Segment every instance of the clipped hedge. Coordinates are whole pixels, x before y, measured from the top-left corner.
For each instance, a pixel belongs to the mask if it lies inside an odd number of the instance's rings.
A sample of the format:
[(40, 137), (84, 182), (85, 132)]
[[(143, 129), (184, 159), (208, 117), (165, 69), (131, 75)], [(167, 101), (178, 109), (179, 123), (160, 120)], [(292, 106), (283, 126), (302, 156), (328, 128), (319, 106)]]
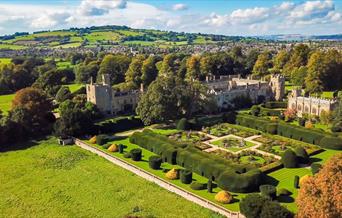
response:
[(297, 147), (296, 147), (294, 151), (298, 158), (299, 162), (304, 164), (308, 164), (310, 160), (309, 156), (304, 148), (300, 146), (299, 146)]
[(274, 200), (276, 197), (277, 192), (276, 188), (272, 185), (261, 185), (259, 188), (261, 195), (267, 198), (271, 198), (269, 199)]
[(292, 149), (287, 149), (282, 156), (281, 160), (285, 168), (294, 168), (298, 167), (298, 159), (295, 153)]
[(97, 135), (96, 138), (96, 144), (100, 145), (104, 145), (107, 141), (107, 136), (105, 135)]
[(246, 115), (238, 114), (236, 120), (236, 124), (244, 126), (258, 130), (268, 133), (272, 134), (276, 134), (277, 132), (277, 123), (272, 121), (260, 118), (255, 117), (255, 116)]
[(260, 110), (260, 114), (263, 116), (277, 116), (281, 115), (281, 112), (283, 111), (279, 110), (278, 110), (266, 108), (261, 107)]
[(142, 150), (138, 148), (134, 148), (136, 149), (132, 149), (130, 152), (132, 160), (136, 161), (140, 161), (142, 157)]
[(197, 182), (192, 182), (190, 186), (191, 189), (196, 190), (202, 190), (206, 189), (206, 184), (201, 183)]
[(192, 172), (188, 170), (181, 170), (180, 173), (180, 179), (182, 183), (186, 184), (190, 184), (192, 181)]
[(342, 150), (342, 139), (338, 137), (328, 136), (323, 137), (320, 141), (319, 144), (321, 147), (335, 150)]
[(270, 109), (279, 108), (287, 108), (287, 104), (289, 103), (286, 102), (274, 101), (270, 101), (265, 103), (265, 107)]
[(112, 133), (121, 132), (129, 130), (136, 128), (139, 128), (144, 126), (143, 122), (139, 119), (134, 117), (123, 117), (125, 118), (120, 118), (106, 121), (95, 124), (96, 130), (97, 132), (106, 133)]
[(157, 134), (150, 130), (145, 130), (142, 132), (135, 132), (130, 138), (130, 142), (136, 144), (161, 156), (164, 161), (172, 162), (172, 164), (176, 164), (185, 168), (193, 172), (212, 180), (216, 180), (220, 187), (226, 190), (236, 192), (246, 192), (257, 189), (261, 182), (261, 170), (253, 170), (247, 165), (237, 164), (223, 158), (200, 151), (193, 146), (173, 141), (165, 136)]
[(152, 156), (150, 157), (149, 158), (149, 165), (151, 169), (156, 169), (154, 170), (160, 169), (160, 167), (162, 163), (162, 158), (158, 156)]

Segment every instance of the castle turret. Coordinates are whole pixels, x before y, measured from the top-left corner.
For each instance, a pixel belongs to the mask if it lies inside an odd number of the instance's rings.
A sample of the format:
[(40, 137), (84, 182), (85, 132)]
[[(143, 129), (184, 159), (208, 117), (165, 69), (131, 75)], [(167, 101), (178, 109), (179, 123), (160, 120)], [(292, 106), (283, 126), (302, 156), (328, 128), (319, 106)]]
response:
[(285, 77), (279, 74), (275, 74), (277, 75), (272, 75), (271, 78), (270, 83), (273, 94), (274, 99), (278, 101), (283, 99), (285, 92)]

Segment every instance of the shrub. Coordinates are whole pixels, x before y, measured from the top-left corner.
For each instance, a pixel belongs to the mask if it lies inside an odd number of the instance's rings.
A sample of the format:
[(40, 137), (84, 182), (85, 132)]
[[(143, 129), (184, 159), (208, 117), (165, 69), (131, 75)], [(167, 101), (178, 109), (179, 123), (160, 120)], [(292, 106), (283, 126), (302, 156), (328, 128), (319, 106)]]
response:
[(122, 156), (125, 158), (131, 158), (132, 157), (131, 153), (126, 153)]
[(102, 148), (107, 149), (112, 145), (110, 144), (106, 144), (102, 145)]
[(236, 115), (238, 114), (234, 111), (230, 111), (225, 113), (222, 115), (222, 121), (225, 122), (233, 124), (235, 124), (236, 120)]
[(209, 179), (207, 185), (207, 191), (210, 193), (212, 193), (213, 185), (212, 181), (213, 180)]
[(263, 205), (267, 202), (269, 202), (270, 201), (266, 198), (258, 194), (254, 193), (253, 194), (249, 194), (239, 202), (241, 203), (239, 204), (241, 213), (247, 218), (253, 218), (260, 217), (260, 213), (262, 212)]
[(178, 179), (179, 177), (179, 171), (177, 169), (173, 168), (174, 169), (169, 170), (165, 175), (167, 179), (174, 180)]
[(288, 196), (292, 194), (290, 191), (284, 188), (281, 188), (277, 190), (277, 195), (280, 196)]
[(188, 170), (181, 170), (180, 173), (180, 179), (182, 183), (186, 184), (190, 184), (192, 181), (192, 172)]
[(310, 175), (306, 175), (302, 176), (299, 180), (299, 187), (302, 187), (305, 182), (310, 178)]
[(270, 102), (266, 102), (265, 105), (266, 108), (274, 109), (275, 108), (287, 108), (287, 102), (283, 102), (277, 101), (279, 102), (273, 101), (268, 101)]
[(276, 198), (276, 188), (274, 186), (270, 185), (262, 185), (259, 187), (260, 193), (261, 191), (261, 196), (263, 196), (267, 198), (270, 198), (272, 200)]
[(93, 136), (93, 137), (89, 139), (89, 143), (94, 144), (96, 144), (96, 136)]
[(296, 168), (298, 165), (297, 157), (293, 150), (291, 149), (287, 149), (282, 156), (281, 160), (285, 168)]
[(96, 144), (101, 145), (105, 144), (107, 140), (107, 139), (106, 135), (97, 135), (96, 138)]
[(136, 161), (140, 161), (142, 157), (142, 150), (138, 148), (134, 148), (136, 149), (132, 149), (130, 152), (132, 160)]
[(215, 200), (220, 203), (226, 204), (230, 203), (233, 199), (233, 197), (226, 191), (222, 191), (218, 192), (215, 196)]
[(289, 210), (282, 206), (277, 202), (270, 201), (272, 202), (268, 202), (263, 205), (262, 210), (260, 214), (260, 217), (265, 218), (292, 218), (293, 216), (292, 212), (289, 211)]
[(315, 163), (311, 164), (311, 171), (313, 175), (314, 175), (319, 172), (319, 171), (322, 167), (322, 165), (318, 163)]
[(159, 169), (160, 169), (160, 167), (162, 163), (162, 158), (158, 156), (153, 156), (149, 157), (149, 167), (156, 170)]
[(310, 159), (309, 160), (309, 156), (304, 148), (300, 146), (299, 146), (295, 148), (295, 151), (294, 151), (297, 157), (299, 162), (305, 164), (309, 163)]
[(253, 105), (251, 108), (251, 114), (254, 116), (259, 116), (260, 112), (260, 107), (256, 105)]
[(119, 144), (118, 148), (119, 152), (119, 153), (123, 153), (124, 151), (125, 146), (123, 144)]
[(326, 136), (321, 139), (319, 144), (321, 147), (335, 150), (342, 150), (342, 138), (330, 136)]
[(189, 124), (186, 118), (183, 118), (179, 120), (176, 127), (178, 130), (185, 130), (189, 129)]
[(342, 131), (341, 127), (337, 126), (333, 126), (332, 128), (331, 126), (331, 131), (334, 132), (341, 132)]
[(296, 175), (294, 178), (294, 188), (298, 189), (299, 187), (299, 176)]
[(110, 145), (110, 147), (108, 149), (108, 151), (113, 152), (117, 152), (118, 150), (118, 146), (115, 144), (114, 144)]
[(298, 120), (298, 124), (303, 127), (305, 126), (306, 120), (303, 118), (299, 118)]
[(206, 185), (202, 183), (196, 182), (192, 182), (190, 186), (191, 189), (196, 190), (204, 190), (206, 187)]

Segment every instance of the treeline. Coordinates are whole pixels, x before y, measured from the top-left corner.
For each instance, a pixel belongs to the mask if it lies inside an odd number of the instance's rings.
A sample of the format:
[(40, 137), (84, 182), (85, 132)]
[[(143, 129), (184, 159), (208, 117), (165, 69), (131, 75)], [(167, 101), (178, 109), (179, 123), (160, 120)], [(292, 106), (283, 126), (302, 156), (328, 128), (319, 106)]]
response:
[(340, 51), (333, 49), (327, 51), (315, 50), (304, 44), (300, 44), (289, 50), (284, 49), (275, 54), (268, 51), (265, 51), (259, 55), (253, 69), (253, 74), (260, 76), (265, 76), (270, 74), (279, 73), (284, 74), (293, 85), (303, 87), (307, 93), (313, 94), (320, 93), (324, 91), (333, 91), (342, 89), (342, 75), (341, 71), (342, 67), (342, 55)]

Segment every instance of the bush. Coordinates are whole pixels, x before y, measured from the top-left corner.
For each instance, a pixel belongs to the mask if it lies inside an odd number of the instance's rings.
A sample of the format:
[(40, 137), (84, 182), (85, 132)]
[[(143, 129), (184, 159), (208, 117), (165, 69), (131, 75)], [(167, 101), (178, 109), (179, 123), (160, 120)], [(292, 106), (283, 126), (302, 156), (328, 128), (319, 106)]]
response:
[(260, 107), (256, 105), (253, 105), (250, 110), (252, 115), (255, 116), (259, 116), (260, 112)]
[(277, 195), (280, 196), (289, 196), (293, 193), (288, 190), (284, 188), (281, 188), (277, 190)]
[(93, 136), (93, 137), (89, 139), (89, 143), (94, 144), (96, 144), (96, 136)]
[(215, 200), (220, 203), (226, 204), (231, 203), (231, 202), (233, 199), (233, 197), (226, 191), (222, 191), (218, 192), (215, 196)]
[(108, 151), (113, 152), (117, 152), (118, 150), (118, 146), (115, 144), (114, 144), (110, 145), (110, 147), (108, 149)]
[(109, 144), (105, 144), (101, 146), (103, 147), (101, 148), (107, 149), (112, 145)]
[(119, 144), (118, 148), (119, 152), (119, 153), (123, 153), (124, 151), (125, 146), (123, 144)]
[(298, 189), (299, 187), (299, 176), (296, 175), (294, 178), (294, 188)]
[(260, 214), (260, 217), (265, 218), (292, 218), (293, 216), (292, 212), (289, 211), (289, 210), (282, 206), (277, 202), (271, 202), (273, 201), (269, 202), (268, 202), (263, 205), (262, 210)]
[(282, 156), (281, 160), (285, 168), (296, 168), (298, 166), (298, 162), (297, 157), (295, 153), (292, 149), (287, 149)]
[(299, 118), (298, 120), (298, 124), (303, 127), (305, 126), (306, 120), (303, 118)]
[(322, 167), (322, 165), (318, 163), (314, 163), (312, 164), (311, 165), (311, 171), (313, 175), (314, 175), (319, 172)]
[(132, 149), (130, 152), (132, 160), (136, 161), (140, 161), (142, 157), (142, 150), (138, 148), (134, 148), (136, 149)]
[(287, 108), (287, 102), (282, 102), (272, 101), (268, 101), (270, 102), (266, 102), (265, 105), (266, 108), (274, 109), (275, 108)]
[(192, 172), (188, 170), (181, 170), (180, 173), (180, 179), (182, 183), (186, 184), (190, 184), (192, 181)]
[(270, 198), (272, 200), (276, 198), (276, 188), (274, 186), (270, 185), (262, 185), (259, 187), (260, 193), (261, 191), (261, 196), (263, 196), (267, 198)]
[(105, 144), (107, 141), (107, 136), (105, 135), (97, 135), (96, 138), (96, 144), (101, 145)]
[(304, 164), (308, 164), (310, 160), (309, 156), (304, 148), (300, 146), (299, 146), (295, 148), (295, 151), (294, 151), (297, 157), (299, 162)]
[(162, 158), (158, 156), (152, 156), (150, 157), (149, 158), (149, 167), (152, 169), (156, 169), (154, 170), (160, 169), (160, 167), (162, 163)]
[(240, 207), (240, 212), (247, 218), (255, 218), (260, 217), (260, 213), (262, 212), (263, 205), (267, 202), (269, 202), (270, 201), (266, 198), (258, 194), (254, 193), (253, 194), (249, 194), (244, 198), (241, 200), (239, 205)]
[(188, 130), (189, 128), (189, 124), (186, 118), (183, 118), (179, 120), (176, 127), (178, 130)]
[(207, 185), (207, 189), (208, 193), (212, 193), (213, 185), (212, 181), (213, 180), (209, 179)]
[(335, 150), (342, 150), (342, 138), (330, 136), (326, 136), (322, 138), (319, 144), (321, 147)]
[(202, 183), (196, 182), (192, 182), (190, 186), (191, 189), (196, 190), (202, 190), (206, 189), (206, 185)]
[(222, 121), (225, 122), (232, 124), (235, 124), (236, 120), (236, 115), (238, 114), (234, 111), (230, 111), (225, 113), (222, 115)]
[(170, 170), (165, 174), (165, 175), (167, 179), (174, 180), (178, 179), (179, 177), (179, 170), (174, 168)]

